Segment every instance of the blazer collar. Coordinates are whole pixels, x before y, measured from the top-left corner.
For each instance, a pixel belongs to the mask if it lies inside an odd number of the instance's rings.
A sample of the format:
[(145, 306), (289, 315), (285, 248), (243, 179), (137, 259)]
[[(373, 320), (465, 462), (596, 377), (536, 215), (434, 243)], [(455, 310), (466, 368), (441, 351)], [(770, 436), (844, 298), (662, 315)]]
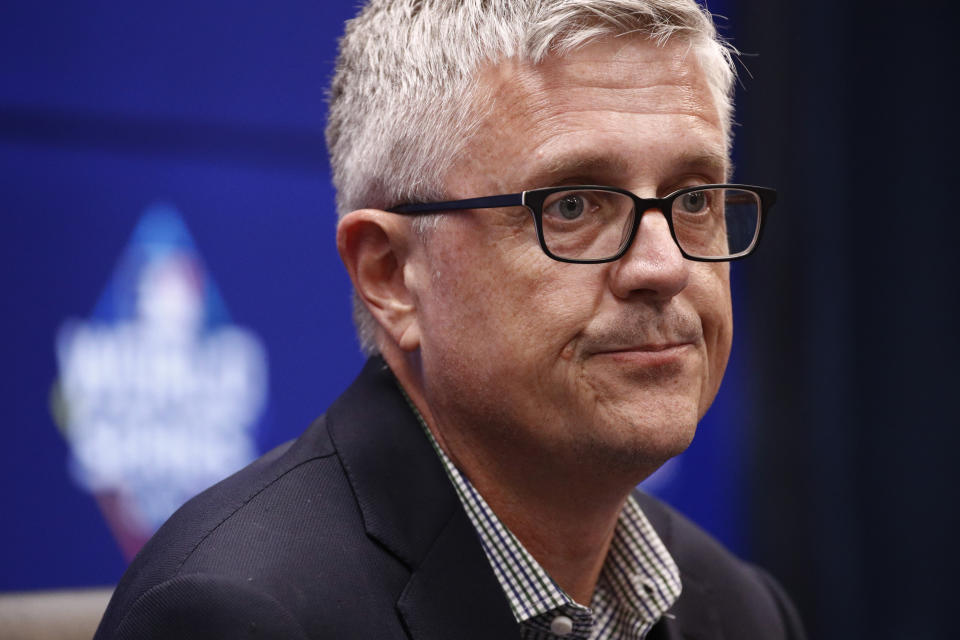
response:
[(412, 637), (418, 640), (449, 638), (519, 638), (519, 629), (475, 533), (438, 458), (401, 393), (393, 375), (381, 357), (371, 358), (353, 385), (330, 407), (325, 421), (355, 495), (367, 534), (410, 569), (412, 577), (398, 600), (398, 610)]
[(716, 598), (708, 585), (688, 570), (685, 559), (674, 535), (673, 518), (664, 506), (643, 492), (636, 490), (634, 496), (666, 548), (671, 552), (680, 570), (682, 585), (681, 595), (664, 617), (656, 624), (647, 636), (647, 640), (724, 640), (724, 636)]

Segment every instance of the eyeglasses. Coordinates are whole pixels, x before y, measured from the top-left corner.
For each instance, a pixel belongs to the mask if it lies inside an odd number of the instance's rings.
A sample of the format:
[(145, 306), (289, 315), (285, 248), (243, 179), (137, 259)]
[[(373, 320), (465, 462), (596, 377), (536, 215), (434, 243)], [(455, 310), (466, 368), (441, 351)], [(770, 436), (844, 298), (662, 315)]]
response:
[(728, 261), (748, 256), (757, 246), (767, 214), (776, 200), (776, 190), (761, 187), (735, 184), (711, 184), (680, 189), (662, 198), (641, 198), (626, 190), (603, 186), (570, 186), (535, 189), (519, 193), (433, 203), (407, 204), (390, 209), (394, 214), (415, 215), (464, 210), (523, 206), (528, 209), (533, 217), (540, 246), (547, 256), (557, 261), (573, 263), (603, 263), (617, 260), (625, 254), (635, 238), (643, 214), (651, 209), (660, 211), (667, 221), (671, 235), (685, 258), (705, 262)]

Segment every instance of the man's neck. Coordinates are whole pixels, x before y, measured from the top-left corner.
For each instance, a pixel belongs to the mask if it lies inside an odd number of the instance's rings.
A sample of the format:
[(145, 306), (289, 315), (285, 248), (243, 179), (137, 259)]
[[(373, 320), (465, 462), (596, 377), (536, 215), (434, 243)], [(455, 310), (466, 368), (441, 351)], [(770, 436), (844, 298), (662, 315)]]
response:
[(539, 451), (523, 451), (521, 447), (508, 444), (495, 451), (490, 450), (489, 442), (480, 443), (458, 440), (453, 429), (446, 427), (424, 399), (422, 383), (407, 366), (408, 362), (393, 362), (388, 358), (394, 373), (423, 418), (438, 444), (457, 467), (469, 480), (494, 512), (559, 586), (578, 603), (589, 606), (625, 502), (636, 483), (633, 477), (619, 477), (608, 470), (598, 470), (561, 460), (553, 463)]
[(613, 537), (618, 519), (629, 492), (621, 495), (594, 496), (586, 500), (570, 487), (558, 484), (546, 492), (538, 491), (532, 486), (523, 486), (524, 491), (515, 491), (509, 478), (481, 473), (471, 473), (469, 468), (461, 467), (461, 471), (466, 475), (497, 516), (510, 530), (544, 569), (573, 600), (585, 606), (589, 606)]

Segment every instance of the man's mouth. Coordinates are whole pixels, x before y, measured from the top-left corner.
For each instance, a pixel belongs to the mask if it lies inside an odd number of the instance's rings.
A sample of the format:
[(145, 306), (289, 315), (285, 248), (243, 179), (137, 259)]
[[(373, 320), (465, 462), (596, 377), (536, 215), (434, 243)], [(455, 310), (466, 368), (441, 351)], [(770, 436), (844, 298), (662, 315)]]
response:
[(632, 357), (666, 357), (664, 358), (680, 356), (695, 348), (695, 343), (685, 341), (683, 342), (677, 342), (646, 344), (627, 346), (620, 346), (596, 350), (593, 355)]
[(675, 342), (648, 344), (644, 344), (632, 346), (618, 347), (606, 349), (601, 349), (596, 353), (642, 352), (643, 353), (650, 353), (663, 352), (682, 348), (688, 346), (693, 346), (693, 342), (684, 341), (682, 342)]

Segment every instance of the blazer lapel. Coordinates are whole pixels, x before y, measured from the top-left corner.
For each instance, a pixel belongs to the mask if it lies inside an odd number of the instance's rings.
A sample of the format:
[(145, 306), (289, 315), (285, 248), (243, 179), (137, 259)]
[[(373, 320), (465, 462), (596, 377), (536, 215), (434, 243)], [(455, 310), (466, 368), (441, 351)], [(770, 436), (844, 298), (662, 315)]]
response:
[(681, 574), (683, 589), (680, 598), (661, 621), (651, 631), (646, 640), (723, 640), (722, 626), (712, 598), (707, 590), (689, 576)]
[(398, 609), (413, 640), (446, 640), (450, 638), (469, 640), (519, 638), (519, 629), (502, 591), (477, 540), (476, 532), (462, 510), (453, 515), (421, 564), (413, 574), (398, 602)]
[(411, 571), (411, 577), (396, 606), (413, 640), (520, 637), (518, 627), (473, 529), (436, 454), (382, 358), (371, 358), (354, 384), (327, 411), (327, 426), (356, 498), (368, 536), (377, 541)]
[(382, 358), (376, 357), (369, 360), (358, 378), (327, 410), (327, 426), (360, 509), (366, 532), (411, 569), (418, 564), (458, 504), (456, 495), (436, 455)]
[(715, 598), (708, 587), (693, 574), (686, 570), (681, 557), (677, 557), (677, 551), (670, 519), (664, 509), (656, 505), (649, 496), (638, 490), (633, 494), (666, 548), (672, 553), (680, 571), (682, 590), (678, 599), (664, 617), (656, 624), (648, 635), (647, 640), (723, 640), (719, 613)]

